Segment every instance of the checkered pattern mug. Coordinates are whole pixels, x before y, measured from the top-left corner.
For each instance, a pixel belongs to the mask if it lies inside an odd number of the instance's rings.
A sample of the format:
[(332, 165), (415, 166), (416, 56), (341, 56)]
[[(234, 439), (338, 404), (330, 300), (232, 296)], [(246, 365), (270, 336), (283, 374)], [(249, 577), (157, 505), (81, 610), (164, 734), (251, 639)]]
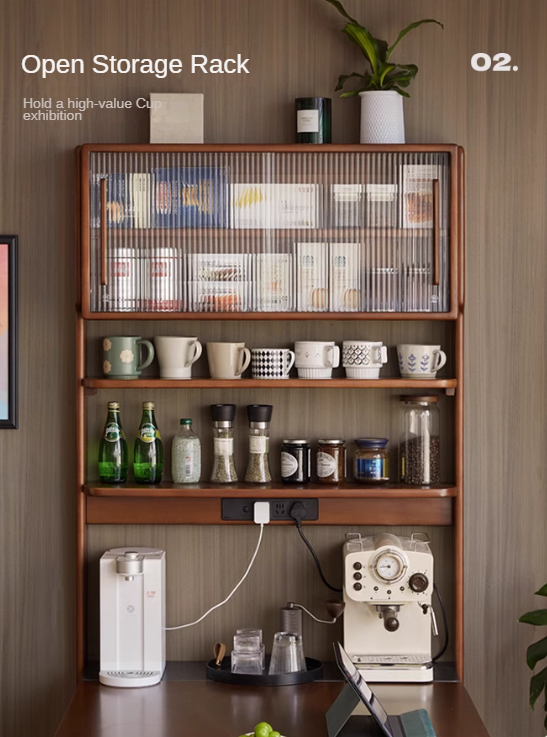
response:
[(252, 377), (256, 379), (285, 379), (289, 378), (289, 373), (295, 362), (295, 354), (291, 349), (263, 348), (253, 348), (251, 352)]

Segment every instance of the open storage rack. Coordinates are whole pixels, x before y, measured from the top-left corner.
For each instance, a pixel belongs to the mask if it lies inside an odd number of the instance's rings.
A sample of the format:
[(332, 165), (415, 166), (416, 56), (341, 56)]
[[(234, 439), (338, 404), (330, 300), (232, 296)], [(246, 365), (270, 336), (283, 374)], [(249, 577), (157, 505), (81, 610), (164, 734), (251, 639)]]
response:
[[(221, 500), (232, 497), (311, 497), (319, 500), (319, 524), (454, 526), (455, 657), (458, 674), (463, 680), (463, 319), (464, 293), (464, 153), (456, 145), (155, 145), (91, 144), (77, 148), (76, 212), (78, 249), (77, 346), (77, 516), (78, 673), (83, 671), (85, 647), (85, 564), (87, 524), (231, 524), (221, 520)], [(395, 483), (375, 488), (350, 483), (333, 487), (313, 483), (304, 487), (285, 486), (277, 481), (265, 487), (240, 483), (227, 486), (202, 483), (191, 489), (166, 482), (156, 487), (141, 487), (130, 481), (119, 487), (102, 486), (93, 476), (87, 413), (91, 396), (111, 389), (133, 392), (142, 400), (142, 391), (206, 391), (277, 390), (359, 391), (416, 392), (434, 389), (446, 394), (450, 405), (450, 482), (422, 488)], [(230, 383), (197, 375), (187, 382), (145, 377), (130, 382), (103, 379), (87, 348), (96, 338), (91, 328), (98, 325), (104, 334), (111, 321), (142, 321), (156, 327), (173, 320), (181, 321), (180, 335), (195, 332), (185, 321), (236, 321), (240, 327), (240, 340), (245, 340), (245, 321), (323, 321), (332, 331), (340, 321), (350, 321), (355, 328), (380, 321), (406, 329), (408, 321), (434, 328), (441, 320), (450, 344), (442, 347), (450, 354), (450, 377), (424, 381), (393, 377), (367, 381), (345, 379), (264, 381), (244, 378)], [(342, 308), (323, 298), (310, 311), (299, 298), (296, 244), (360, 243), (358, 298)], [(195, 270), (196, 254), (239, 254), (249, 260), (244, 306), (202, 298)], [(293, 258), (292, 300), (288, 307), (261, 312), (252, 259), (282, 253)], [(387, 225), (372, 227), (367, 220), (336, 222), (334, 185), (349, 185), (339, 199), (359, 199), (365, 212), (368, 184), (395, 184), (395, 196)], [(202, 176), (189, 181), (185, 209), (169, 215), (165, 200), (176, 186), (173, 175), (191, 171)], [(290, 200), (296, 185), (305, 184), (313, 199), (303, 203), (300, 214), (308, 218), (304, 227), (292, 220)], [(166, 296), (158, 293), (152, 279), (168, 253), (172, 279)], [(250, 215), (235, 212), (235, 205), (254, 207)], [(268, 206), (257, 204), (264, 195), (275, 201)], [(431, 185), (420, 183), (420, 166)], [(131, 202), (126, 213), (119, 209)]]

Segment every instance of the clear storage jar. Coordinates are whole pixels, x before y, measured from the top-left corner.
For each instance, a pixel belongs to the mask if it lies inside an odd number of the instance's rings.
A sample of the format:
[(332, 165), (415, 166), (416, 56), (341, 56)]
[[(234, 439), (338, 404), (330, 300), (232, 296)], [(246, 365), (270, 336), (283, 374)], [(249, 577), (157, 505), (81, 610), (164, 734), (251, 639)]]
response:
[(273, 405), (247, 405), (247, 411), (249, 422), (249, 459), (245, 479), (246, 483), (269, 483), (272, 479), (269, 462), (269, 445), (270, 423), (273, 410)]
[(213, 483), (230, 483), (237, 482), (238, 480), (234, 459), (234, 436), (233, 421), (235, 417), (236, 405), (230, 404), (219, 404), (217, 405), (211, 405), (214, 453), (213, 464), (210, 480)]
[(440, 413), (437, 404), (439, 397), (435, 395), (408, 395), (400, 397), (401, 403), (401, 434), (399, 450), (400, 477), (402, 482), (411, 485), (422, 486), (440, 483), (441, 478), (440, 469)]

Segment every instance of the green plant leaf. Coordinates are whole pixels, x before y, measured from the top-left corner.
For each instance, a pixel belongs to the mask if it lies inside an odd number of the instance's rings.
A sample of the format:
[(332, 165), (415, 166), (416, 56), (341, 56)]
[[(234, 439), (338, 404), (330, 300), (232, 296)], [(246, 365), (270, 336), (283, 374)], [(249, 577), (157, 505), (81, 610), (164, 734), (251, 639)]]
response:
[(378, 69), (379, 56), (378, 55), (378, 46), (377, 42), (367, 28), (356, 23), (348, 23), (343, 30), (351, 41), (361, 49), (365, 57), (370, 63), (373, 73), (376, 74)]
[(535, 595), (546, 596), (547, 596), (547, 584), (546, 584), (539, 589), (539, 590), (535, 592)]
[(340, 0), (327, 0), (330, 4), (334, 6), (342, 15), (350, 21), (354, 23), (357, 23), (347, 12), (339, 1)]
[[(418, 27), (424, 24), (429, 23), (433, 23), (437, 24), (444, 29), (444, 25), (441, 23), (433, 19), (425, 19), (420, 21), (412, 23), (406, 28), (400, 32), (398, 38), (392, 46), (388, 48), (387, 53), (385, 58), (388, 62), (394, 50), (399, 43), (409, 32)], [(329, 2), (332, 0), (328, 0)]]
[(389, 64), (381, 63), (379, 70), (380, 85), (383, 85), (385, 79), (388, 74), (398, 67), (394, 64)]
[(366, 80), (366, 75), (361, 74), (357, 73), (353, 73), (348, 75), (340, 75), (339, 77), (337, 86), (335, 87), (335, 91), (342, 89), (347, 80), (351, 78), (357, 77)]
[(522, 623), (530, 624), (536, 626), (540, 626), (547, 625), (547, 609), (541, 609), (537, 610), (531, 611), (521, 616), (518, 621)]
[(547, 636), (529, 646), (527, 650), (527, 663), (529, 668), (533, 670), (538, 662), (546, 657), (547, 657)]
[(358, 89), (345, 92), (340, 95), (341, 98), (345, 98), (354, 97), (358, 95), (360, 91), (365, 91), (366, 88), (360, 88)]
[(398, 87), (397, 86), (393, 86), (392, 89), (393, 90), (397, 92), (402, 96), (407, 98), (411, 98), (409, 94)]
[(541, 671), (537, 674), (532, 677), (530, 683), (530, 705), (533, 710), (536, 702), (544, 688), (547, 683), (547, 667)]

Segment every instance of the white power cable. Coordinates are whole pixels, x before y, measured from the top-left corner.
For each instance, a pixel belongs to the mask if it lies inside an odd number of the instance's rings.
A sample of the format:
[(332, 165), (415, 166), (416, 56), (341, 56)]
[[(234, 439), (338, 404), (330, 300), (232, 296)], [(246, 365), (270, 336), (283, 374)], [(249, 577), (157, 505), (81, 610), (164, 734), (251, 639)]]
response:
[(198, 619), (190, 623), (178, 626), (163, 628), (166, 630), (178, 630), (196, 625), (205, 619), (208, 615), (228, 602), (243, 583), (247, 577), (253, 565), (259, 551), (263, 535), (264, 523), (260, 523), (260, 532), (256, 548), (249, 564), (243, 576), (228, 596), (221, 602), (212, 607)]

